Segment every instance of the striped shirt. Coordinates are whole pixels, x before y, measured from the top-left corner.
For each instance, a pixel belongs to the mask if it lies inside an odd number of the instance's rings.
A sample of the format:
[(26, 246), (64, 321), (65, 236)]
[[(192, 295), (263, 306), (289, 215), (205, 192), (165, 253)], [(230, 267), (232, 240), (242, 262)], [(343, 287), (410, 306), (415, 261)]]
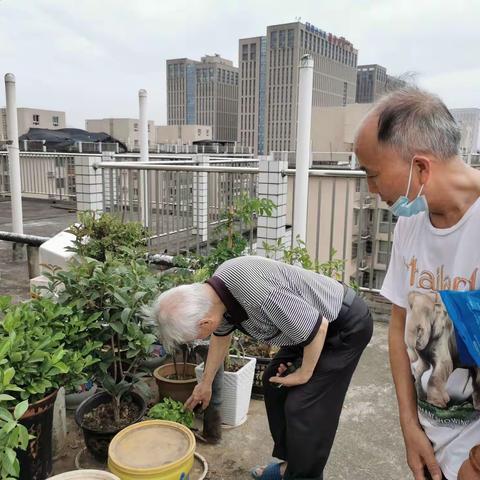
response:
[(218, 336), (226, 336), (241, 324), (240, 329), (257, 340), (279, 346), (308, 345), (316, 335), (323, 318), (331, 322), (336, 319), (341, 309), (344, 293), (343, 285), (337, 281), (326, 276), (295, 266), (257, 256), (245, 256), (229, 260), (222, 264), (207, 283), (214, 288), (227, 309), (221, 324), (214, 334)]

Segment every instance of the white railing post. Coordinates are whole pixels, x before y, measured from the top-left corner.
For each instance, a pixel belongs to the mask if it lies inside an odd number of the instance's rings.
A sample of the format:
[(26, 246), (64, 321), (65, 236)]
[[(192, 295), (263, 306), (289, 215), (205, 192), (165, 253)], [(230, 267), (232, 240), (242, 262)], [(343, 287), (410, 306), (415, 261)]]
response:
[(104, 211), (103, 198), (103, 192), (102, 173), (100, 169), (93, 167), (101, 161), (113, 161), (109, 154), (105, 154), (104, 157), (83, 155), (74, 157), (76, 194), (77, 210), (82, 211), (88, 210), (100, 212)]
[(12, 231), (15, 233), (23, 234), (23, 220), (22, 201), (21, 182), (20, 161), (18, 135), (18, 125), (17, 116), (15, 76), (8, 72), (5, 76), (6, 102), (7, 130), (7, 135), (8, 141), (7, 146), (9, 166), (10, 184), (12, 219)]
[[(139, 97), (139, 120), (140, 142), (140, 162), (149, 162), (148, 139), (148, 126), (147, 103), (147, 93), (145, 89), (140, 89), (138, 93)], [(140, 171), (140, 184), (139, 193), (140, 197), (139, 199), (141, 211), (141, 216), (143, 225), (148, 228), (149, 224), (148, 183), (148, 178), (147, 171)]]
[(312, 103), (313, 73), (314, 61), (310, 55), (307, 54), (302, 57), (300, 65), (299, 78), (298, 119), (297, 128), (295, 190), (293, 226), (293, 239), (300, 239), (306, 242), (307, 215), (308, 197), (308, 179), (310, 164), (310, 147)]
[(269, 156), (261, 158), (259, 162), (258, 187), (258, 195), (260, 199), (265, 198), (272, 200), (276, 207), (274, 208), (271, 217), (259, 216), (257, 220), (257, 255), (266, 256), (279, 260), (281, 259), (283, 254), (281, 250), (270, 252), (265, 248), (265, 244), (272, 246), (276, 245), (279, 240), (283, 243), (285, 241), (286, 223), (287, 185), (287, 177), (282, 175), (282, 172), (288, 168), (288, 156), (287, 152), (275, 152)]
[[(208, 172), (196, 172), (193, 176), (193, 233), (198, 235), (200, 241), (206, 241), (208, 238)], [(193, 157), (194, 163), (199, 166), (208, 167), (210, 160), (208, 155), (198, 155), (198, 154)]]

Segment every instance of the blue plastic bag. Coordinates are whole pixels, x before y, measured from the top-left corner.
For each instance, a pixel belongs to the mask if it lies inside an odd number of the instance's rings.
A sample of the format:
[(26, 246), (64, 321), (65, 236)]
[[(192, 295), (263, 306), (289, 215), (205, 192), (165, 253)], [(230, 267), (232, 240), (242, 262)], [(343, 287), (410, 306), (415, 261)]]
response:
[(439, 292), (446, 309), (453, 323), (457, 342), (457, 347), (460, 359), (465, 366), (480, 366), (480, 290), (470, 291), (458, 291), (446, 290)]

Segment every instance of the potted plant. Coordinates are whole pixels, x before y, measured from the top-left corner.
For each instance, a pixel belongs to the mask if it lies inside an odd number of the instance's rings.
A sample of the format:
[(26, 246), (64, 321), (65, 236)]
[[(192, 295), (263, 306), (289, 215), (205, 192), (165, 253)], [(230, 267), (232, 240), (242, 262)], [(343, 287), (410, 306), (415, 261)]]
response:
[(149, 236), (148, 230), (140, 222), (124, 222), (124, 211), (121, 216), (105, 213), (99, 214), (93, 211), (85, 211), (78, 214), (78, 222), (69, 228), (68, 232), (75, 236), (73, 245), (67, 249), (73, 252), (80, 256), (92, 258), (101, 261), (105, 261), (108, 255), (118, 258), (131, 259), (143, 258), (147, 252), (147, 243)]
[[(232, 426), (237, 426), (242, 424), (246, 419), (249, 407), (255, 371), (256, 358), (245, 356), (241, 342), (239, 337), (235, 336), (230, 347), (229, 354), (226, 358), (224, 364), (223, 400), (221, 409), (222, 423)], [(197, 377), (199, 383), (203, 377), (204, 365), (202, 362), (195, 370)]]
[(193, 412), (185, 408), (182, 402), (166, 397), (161, 401), (150, 408), (147, 415), (149, 419), (165, 420), (179, 423), (189, 428), (193, 428), (195, 417)]
[[(25, 480), (34, 478), (40, 480), (47, 477), (52, 468), (52, 429), (53, 407), (58, 388), (64, 385), (77, 385), (85, 380), (84, 373), (95, 361), (91, 353), (94, 348), (94, 343), (87, 341), (80, 350), (69, 349), (69, 321), (71, 310), (56, 304), (51, 299), (41, 298), (14, 305), (8, 297), (0, 297), (0, 360), (3, 392), (0, 402), (2, 409), (13, 410), (14, 423), (9, 417), (7, 430), (16, 428), (15, 422), (25, 426), (31, 436), (25, 450), (17, 449), (17, 456), (20, 479)], [(18, 440), (21, 447), (25, 446), (26, 441), (25, 430), (19, 428)], [(10, 450), (7, 450), (11, 466), (16, 469), (17, 463)]]
[(182, 353), (182, 360), (178, 362), (177, 357), (178, 353), (176, 351), (172, 353), (172, 362), (163, 365), (155, 369), (153, 373), (157, 384), (159, 395), (159, 399), (169, 398), (184, 403), (190, 397), (197, 382), (195, 370), (197, 364), (188, 362), (190, 350), (186, 344), (181, 347)]
[(104, 461), (107, 457), (109, 442), (117, 432), (129, 424), (139, 421), (144, 415), (147, 406), (144, 397), (148, 395), (148, 387), (142, 380), (148, 371), (143, 364), (153, 349), (155, 338), (149, 327), (143, 324), (141, 313), (141, 307), (152, 299), (162, 289), (163, 281), (161, 276), (153, 274), (143, 260), (136, 259), (116, 258), (107, 253), (105, 262), (81, 257), (74, 260), (65, 271), (56, 270), (49, 275), (50, 282), (48, 288), (59, 304), (67, 306), (83, 317), (97, 316), (95, 322), (91, 324), (88, 333), (98, 341), (101, 347), (96, 350), (96, 358), (98, 362), (93, 373), (95, 380), (103, 390), (84, 401), (77, 409), (75, 417), (78, 424), (82, 427), (87, 448), (98, 459)]

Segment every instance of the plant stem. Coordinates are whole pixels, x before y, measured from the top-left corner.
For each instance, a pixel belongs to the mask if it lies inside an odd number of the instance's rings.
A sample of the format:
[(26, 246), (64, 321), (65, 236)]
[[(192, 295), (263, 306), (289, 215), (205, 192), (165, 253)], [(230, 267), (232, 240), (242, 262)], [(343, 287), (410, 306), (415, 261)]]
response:
[(113, 357), (113, 365), (114, 373), (113, 377), (115, 380), (116, 383), (117, 379), (117, 367), (115, 355), (115, 348), (114, 337), (112, 334), (111, 341), (111, 345)]

